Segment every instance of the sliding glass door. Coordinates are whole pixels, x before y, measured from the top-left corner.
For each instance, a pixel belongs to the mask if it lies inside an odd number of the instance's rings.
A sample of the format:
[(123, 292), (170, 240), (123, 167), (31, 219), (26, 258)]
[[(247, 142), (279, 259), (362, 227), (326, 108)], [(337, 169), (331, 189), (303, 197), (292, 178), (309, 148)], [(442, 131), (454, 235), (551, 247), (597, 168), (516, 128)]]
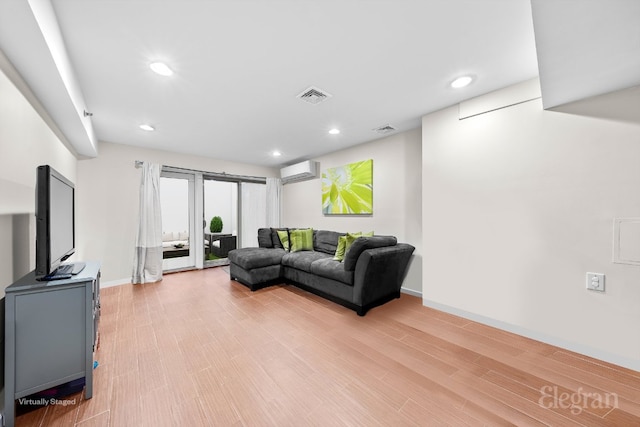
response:
[(164, 167), (161, 176), (160, 185), (163, 231), (163, 271), (170, 271), (224, 265), (228, 264), (228, 252), (239, 247), (257, 246), (257, 229), (266, 226), (266, 184), (258, 178), (217, 174)]
[(242, 247), (253, 247), (258, 246), (257, 237), (258, 228), (266, 226), (266, 185), (262, 183), (257, 183), (239, 180), (230, 181), (213, 177), (204, 176), (204, 211), (203, 224), (205, 225), (204, 236), (205, 243), (204, 266), (228, 265), (227, 255), (230, 250)]
[(227, 253), (237, 247), (238, 231), (238, 182), (217, 180), (211, 177), (204, 176), (203, 189), (203, 210), (204, 240), (205, 244), (204, 253), (204, 267), (228, 264)]
[(163, 233), (162, 237), (163, 245), (163, 271), (186, 269), (195, 267), (195, 253), (194, 224), (194, 175), (162, 171), (160, 181), (160, 192)]

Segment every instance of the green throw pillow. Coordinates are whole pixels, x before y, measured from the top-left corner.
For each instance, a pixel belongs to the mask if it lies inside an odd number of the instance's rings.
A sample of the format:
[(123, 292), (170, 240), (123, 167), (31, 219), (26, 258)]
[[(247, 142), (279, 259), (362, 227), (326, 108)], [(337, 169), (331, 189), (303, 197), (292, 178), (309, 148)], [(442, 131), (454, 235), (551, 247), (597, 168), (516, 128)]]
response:
[(342, 262), (346, 253), (354, 241), (359, 237), (368, 237), (373, 236), (373, 230), (372, 232), (366, 233), (359, 232), (353, 233), (348, 233), (344, 236), (340, 236), (338, 241), (338, 245), (333, 259)]
[(290, 231), (289, 240), (291, 245), (290, 250), (291, 252), (304, 251), (309, 251), (313, 250), (313, 229), (309, 228), (310, 229), (296, 229)]
[(277, 230), (277, 233), (279, 237), (281, 243), (285, 251), (289, 251), (289, 231), (287, 230)]
[(366, 233), (359, 232), (353, 233), (348, 233), (345, 235), (339, 236), (338, 244), (334, 255), (333, 260), (343, 262), (344, 258), (347, 251), (355, 239), (359, 237), (370, 237), (374, 236), (374, 230)]
[(341, 235), (343, 236), (339, 236), (338, 244), (337, 247), (333, 260), (339, 261), (343, 261), (345, 253), (346, 241), (346, 235)]

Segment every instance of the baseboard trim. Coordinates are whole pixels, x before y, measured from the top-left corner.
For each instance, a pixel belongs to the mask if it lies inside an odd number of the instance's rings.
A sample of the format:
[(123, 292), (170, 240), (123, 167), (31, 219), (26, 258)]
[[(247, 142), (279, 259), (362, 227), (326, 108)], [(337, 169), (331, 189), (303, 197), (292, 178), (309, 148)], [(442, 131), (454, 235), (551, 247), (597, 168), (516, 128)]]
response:
[(640, 360), (628, 358), (588, 346), (562, 339), (505, 322), (484, 316), (432, 301), (427, 300), (423, 300), (423, 305), (431, 308), (464, 318), (509, 332), (580, 354), (636, 371), (640, 371)]
[(131, 278), (123, 278), (125, 279), (121, 279), (109, 281), (101, 281), (100, 284), (100, 288), (104, 288), (118, 286), (124, 285), (131, 284)]
[(422, 298), (422, 292), (417, 291), (410, 289), (402, 287), (401, 289), (401, 293), (403, 293), (414, 296)]

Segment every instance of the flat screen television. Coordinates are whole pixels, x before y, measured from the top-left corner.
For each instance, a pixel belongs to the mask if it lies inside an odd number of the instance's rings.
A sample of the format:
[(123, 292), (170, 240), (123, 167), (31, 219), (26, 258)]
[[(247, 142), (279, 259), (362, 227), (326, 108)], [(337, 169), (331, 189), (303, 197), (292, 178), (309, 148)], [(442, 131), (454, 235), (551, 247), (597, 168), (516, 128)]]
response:
[(40, 279), (46, 279), (54, 276), (61, 264), (75, 252), (75, 189), (74, 184), (50, 166), (44, 165), (37, 168), (36, 192), (36, 277)]

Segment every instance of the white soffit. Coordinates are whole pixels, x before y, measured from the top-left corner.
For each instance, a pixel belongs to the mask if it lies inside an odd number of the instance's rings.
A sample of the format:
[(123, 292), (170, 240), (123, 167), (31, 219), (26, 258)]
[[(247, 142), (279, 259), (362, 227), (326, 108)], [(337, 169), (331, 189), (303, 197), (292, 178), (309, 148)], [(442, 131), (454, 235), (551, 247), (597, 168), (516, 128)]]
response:
[(506, 89), (502, 89), (464, 101), (459, 104), (459, 118), (460, 120), (511, 106), (536, 99), (540, 98), (540, 90), (539, 79), (535, 78), (512, 86)]
[(545, 110), (575, 101), (635, 86), (640, 85), (640, 0), (531, 0), (543, 104)]
[(577, 101), (554, 108), (553, 110), (576, 115), (593, 117), (623, 122), (640, 124), (640, 85), (634, 87), (608, 93)]
[[(97, 153), (95, 136), (90, 118), (85, 116), (84, 112), (87, 108), (67, 52), (53, 8), (50, 0), (1, 0), (0, 5), (0, 48), (10, 59), (12, 64), (32, 90), (65, 137), (79, 156), (86, 157), (95, 157)], [(47, 80), (41, 77), (46, 69)]]

